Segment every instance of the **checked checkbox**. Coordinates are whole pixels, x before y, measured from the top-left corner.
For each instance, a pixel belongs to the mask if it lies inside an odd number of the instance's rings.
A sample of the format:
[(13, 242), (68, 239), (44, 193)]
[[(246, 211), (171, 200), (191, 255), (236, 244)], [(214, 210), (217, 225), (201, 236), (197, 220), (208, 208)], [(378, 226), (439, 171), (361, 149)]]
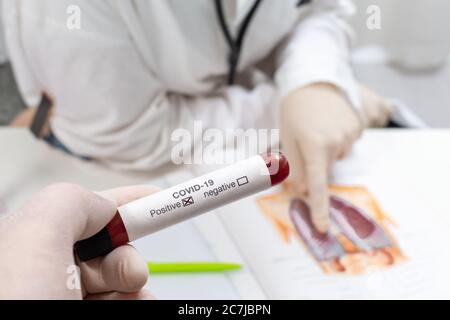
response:
[(194, 200), (193, 197), (186, 197), (188, 198), (184, 198), (183, 197), (182, 202), (183, 207), (186, 207), (194, 204)]

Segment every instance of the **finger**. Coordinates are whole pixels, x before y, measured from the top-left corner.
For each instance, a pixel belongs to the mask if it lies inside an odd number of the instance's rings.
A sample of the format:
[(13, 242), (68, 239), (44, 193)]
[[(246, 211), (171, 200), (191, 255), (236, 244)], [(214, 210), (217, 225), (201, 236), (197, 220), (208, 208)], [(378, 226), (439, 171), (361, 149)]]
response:
[(389, 117), (390, 115), (391, 117), (394, 112), (396, 108), (395, 107), (393, 103), (391, 102), (386, 102), (386, 106)]
[(380, 103), (380, 105), (379, 109), (381, 110), (378, 114), (378, 116), (375, 121), (375, 125), (378, 127), (385, 127), (389, 120), (393, 112), (394, 108), (391, 104), (385, 101), (384, 101)]
[(83, 282), (85, 290), (89, 294), (101, 293), (115, 291), (127, 293), (137, 292), (146, 284), (148, 277), (148, 269), (145, 261), (132, 246), (128, 245), (117, 248), (106, 256), (88, 261), (80, 264), (81, 273), (83, 277)]
[(329, 170), (331, 171), (333, 163), (337, 160), (342, 160), (347, 157), (350, 153), (352, 149), (354, 141), (354, 136), (356, 135), (352, 132), (350, 132), (345, 140), (345, 141), (338, 145), (336, 145), (333, 153), (333, 157), (329, 158), (330, 162), (329, 163)]
[(284, 152), (285, 153), (290, 165), (290, 176), (293, 183), (294, 192), (298, 195), (304, 195), (306, 192), (306, 182), (304, 162), (300, 148), (298, 148), (296, 141), (290, 137), (286, 138), (288, 139), (283, 140)]
[[(97, 232), (111, 220), (116, 211), (116, 205), (115, 203), (81, 187), (76, 185), (65, 183), (60, 183), (49, 186), (36, 195), (31, 202), (31, 206), (34, 208), (33, 212), (35, 218), (40, 216), (45, 219), (47, 224), (54, 225), (55, 229), (64, 230), (61, 236), (61, 242), (68, 240), (71, 245), (85, 236), (85, 232), (87, 228), (96, 229), (95, 232), (91, 231), (91, 235)], [(59, 214), (52, 214), (57, 211)]]
[(342, 147), (342, 152), (340, 152), (340, 157), (335, 159), (339, 160), (342, 160), (346, 158), (350, 155), (351, 151), (352, 151), (353, 145), (352, 143), (348, 143), (348, 144)]
[(328, 231), (330, 223), (329, 212), (328, 178), (329, 168), (329, 156), (324, 149), (318, 147), (309, 149), (309, 154), (305, 153), (305, 161), (308, 195), (308, 200), (311, 210), (312, 220), (315, 226), (319, 231), (324, 233)]
[[(85, 290), (91, 293), (105, 292), (122, 289), (124, 292), (128, 292), (141, 284), (146, 282), (148, 275), (145, 261), (141, 258), (133, 248), (129, 246), (125, 246), (116, 249), (105, 257), (101, 257), (84, 263), (80, 263), (80, 267), (82, 271)], [(155, 187), (143, 185), (145, 186), (132, 186), (114, 189), (98, 193), (97, 197), (111, 203), (115, 202), (113, 213), (105, 219), (93, 213), (85, 227), (84, 234), (80, 239), (84, 239), (93, 235), (103, 228), (112, 218), (116, 212), (116, 207), (158, 191)], [(111, 271), (118, 267), (122, 273), (116, 273), (113, 278), (120, 274), (125, 274), (124, 276), (111, 280)], [(126, 272), (122, 268), (128, 268), (131, 272)]]
[(144, 289), (140, 291), (135, 293), (128, 293), (112, 292), (104, 293), (89, 295), (84, 298), (87, 300), (155, 300), (155, 299), (152, 294), (148, 291)]
[(357, 121), (352, 121), (350, 125), (349, 123), (348, 134), (348, 142), (352, 143), (359, 139), (363, 133), (365, 128), (364, 121), (359, 115)]
[(392, 114), (394, 109), (393, 105), (380, 96), (376, 96), (376, 100), (373, 101), (371, 106), (368, 111), (370, 120), (371, 127), (379, 128), (385, 126), (390, 118)]
[(103, 259), (101, 271), (103, 276), (103, 278), (108, 287), (114, 291), (125, 292), (131, 293), (139, 291), (146, 283), (148, 279), (148, 269), (145, 260), (142, 258), (134, 247), (127, 245), (118, 248), (109, 254)]
[(111, 221), (117, 211), (117, 207), (140, 198), (147, 196), (158, 191), (159, 189), (155, 187), (147, 185), (141, 185), (137, 186), (130, 186), (118, 188), (100, 192), (94, 195), (100, 199), (104, 199), (113, 204), (113, 209), (106, 214), (102, 214), (93, 210), (88, 211), (88, 219), (85, 225), (84, 231), (78, 240), (85, 239), (97, 233)]

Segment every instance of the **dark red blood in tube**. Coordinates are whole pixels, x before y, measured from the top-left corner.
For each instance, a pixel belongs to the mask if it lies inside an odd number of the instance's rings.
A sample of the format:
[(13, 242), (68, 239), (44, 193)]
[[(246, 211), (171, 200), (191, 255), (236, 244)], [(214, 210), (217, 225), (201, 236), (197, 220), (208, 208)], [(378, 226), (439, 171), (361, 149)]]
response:
[(289, 169), (289, 165), (287, 160), (285, 156), (281, 153), (277, 152), (267, 153), (261, 155), (265, 162), (270, 174), (271, 180), (271, 185), (273, 186), (278, 184), (284, 181), (289, 175), (290, 170)]
[(114, 217), (108, 224), (106, 228), (110, 237), (113, 248), (117, 248), (118, 247), (126, 244), (129, 243), (129, 240), (127, 232), (122, 219), (118, 211), (115, 215)]

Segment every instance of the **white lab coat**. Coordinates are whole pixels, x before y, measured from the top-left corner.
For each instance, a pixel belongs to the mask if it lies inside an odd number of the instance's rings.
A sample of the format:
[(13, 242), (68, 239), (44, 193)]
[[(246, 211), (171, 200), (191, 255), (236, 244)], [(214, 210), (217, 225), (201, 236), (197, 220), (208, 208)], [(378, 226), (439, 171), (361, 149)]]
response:
[[(38, 0), (4, 0), (4, 18), (7, 45), (21, 93), (29, 106), (36, 106), (43, 90), (55, 98), (56, 110), (51, 122), (52, 131), (74, 153), (100, 159), (116, 167), (142, 169), (151, 169), (169, 161), (172, 147), (171, 134), (176, 127), (192, 130), (193, 120), (201, 120), (204, 128), (270, 128), (276, 126), (276, 107), (282, 98), (297, 88), (316, 82), (327, 82), (338, 85), (356, 108), (359, 104), (359, 95), (349, 62), (349, 53), (352, 34), (344, 20), (354, 11), (348, 0), (314, 0), (312, 5), (297, 6), (298, 0), (264, 0), (252, 21), (246, 36), (238, 71), (252, 73), (256, 63), (271, 54), (275, 57), (273, 78), (253, 82), (250, 88), (226, 85), (229, 49), (219, 25), (212, 0)], [(236, 0), (225, 0), (227, 18), (232, 30), (236, 29), (253, 0), (241, 1), (233, 12), (231, 4)], [(81, 30), (67, 29), (67, 7), (77, 4), (81, 10)]]
[(4, 43), (3, 27), (2, 14), (2, 0), (0, 0), (0, 65), (6, 62), (7, 61), (6, 50)]

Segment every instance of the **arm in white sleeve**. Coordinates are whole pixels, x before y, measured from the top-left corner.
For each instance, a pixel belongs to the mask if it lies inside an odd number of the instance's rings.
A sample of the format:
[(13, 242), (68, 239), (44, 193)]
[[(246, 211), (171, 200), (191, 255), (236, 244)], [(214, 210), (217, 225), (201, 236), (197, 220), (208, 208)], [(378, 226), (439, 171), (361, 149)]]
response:
[[(44, 8), (32, 1), (20, 8), (23, 20), (19, 26), (23, 51), (21, 55), (30, 69), (15, 68), (17, 72), (30, 73), (42, 91), (48, 92), (53, 97), (56, 108), (51, 123), (52, 130), (59, 140), (70, 150), (76, 154), (98, 159), (115, 167), (137, 169), (151, 169), (170, 161), (172, 144), (171, 135), (177, 128), (185, 128), (191, 131), (195, 120), (202, 121), (203, 128), (247, 128), (257, 126), (258, 119), (262, 119), (274, 95), (273, 85), (261, 84), (251, 91), (236, 87), (228, 88), (209, 96), (187, 96), (169, 92), (156, 74), (145, 64), (129, 34), (115, 11), (110, 9), (104, 2), (92, 4), (88, 13), (94, 18), (85, 15), (81, 30), (69, 30), (66, 26), (64, 11), (67, 4), (63, 1), (53, 2), (48, 8), (54, 11), (39, 15), (31, 14)], [(83, 2), (83, 6), (89, 6), (92, 2)]]
[(354, 6), (347, 0), (315, 0), (309, 7), (300, 21), (294, 30), (279, 50), (278, 55), (278, 69), (276, 73), (276, 80), (281, 98), (285, 97), (294, 90), (314, 83), (323, 82), (330, 83), (338, 87), (345, 95), (352, 105), (356, 108), (360, 108), (360, 98), (359, 89), (353, 74), (350, 62), (350, 51), (354, 35), (350, 27), (345, 20), (354, 13)]
[[(132, 169), (151, 169), (170, 161), (172, 142), (171, 135), (177, 128), (184, 128), (192, 132), (194, 121), (201, 121), (204, 129), (211, 128), (227, 129), (256, 127), (271, 105), (275, 90), (272, 84), (261, 84), (250, 91), (238, 87), (226, 88), (208, 96), (187, 96), (168, 91), (155, 72), (148, 67), (118, 14), (105, 2), (77, 1), (85, 10), (81, 29), (71, 30), (67, 28), (65, 10), (71, 2), (67, 0), (43, 0), (38, 3), (34, 1), (23, 3), (18, 7), (17, 31), (15, 41), (22, 46), (17, 46), (18, 60), (13, 63), (19, 78), (33, 78), (37, 88), (48, 93), (54, 99), (55, 110), (51, 123), (52, 130), (58, 139), (70, 150), (76, 154), (97, 159), (116, 167)], [(24, 68), (17, 67), (23, 65), (30, 67)]]
[[(148, 88), (141, 91), (131, 90), (120, 92), (121, 88), (117, 85), (111, 88), (111, 98), (85, 101), (78, 99), (79, 103), (85, 108), (86, 114), (80, 113), (80, 117), (70, 118), (55, 117), (52, 125), (56, 135), (75, 153), (96, 158), (114, 167), (129, 169), (152, 169), (171, 161), (172, 148), (177, 141), (176, 136), (172, 136), (175, 130), (181, 129), (185, 132), (189, 132), (192, 139), (189, 145), (185, 145), (185, 152), (189, 152), (197, 144), (202, 137), (195, 134), (194, 125), (200, 124), (203, 130), (213, 128), (225, 131), (234, 128), (239, 128), (245, 130), (249, 128), (272, 128), (273, 124), (266, 121), (276, 117), (267, 117), (267, 112), (271, 112), (270, 101), (273, 101), (274, 89), (272, 85), (262, 83), (251, 92), (238, 87), (225, 89), (221, 92), (208, 97), (192, 97), (166, 92), (154, 82), (147, 81)], [(99, 100), (106, 100), (110, 102), (109, 109), (91, 118), (88, 110), (103, 102)], [(133, 109), (143, 111), (140, 115), (136, 113), (135, 117), (128, 122), (113, 122), (124, 115), (118, 110), (133, 113)], [(136, 82), (137, 88), (141, 85)], [(128, 81), (134, 82), (130, 77)]]
[[(247, 129), (266, 125), (267, 116), (266, 111), (274, 109), (269, 107), (275, 95), (273, 85), (261, 84), (249, 91), (239, 87), (226, 88), (208, 96), (188, 96), (167, 91), (151, 72), (146, 69), (132, 45), (122, 45), (110, 50), (102, 47), (89, 52), (85, 57), (73, 47), (65, 59), (76, 60), (76, 66), (60, 68), (65, 74), (53, 74), (50, 78), (55, 80), (50, 86), (51, 93), (55, 96), (57, 108), (52, 124), (54, 132), (68, 148), (78, 154), (96, 158), (116, 167), (139, 169), (150, 169), (169, 162), (173, 145), (172, 134), (174, 130), (182, 128), (188, 130), (193, 138), (201, 138), (193, 134), (195, 121), (200, 121), (203, 129), (213, 128), (222, 129), (238, 128)], [(199, 141), (193, 139), (190, 148)], [(57, 81), (65, 76), (68, 81)]]

